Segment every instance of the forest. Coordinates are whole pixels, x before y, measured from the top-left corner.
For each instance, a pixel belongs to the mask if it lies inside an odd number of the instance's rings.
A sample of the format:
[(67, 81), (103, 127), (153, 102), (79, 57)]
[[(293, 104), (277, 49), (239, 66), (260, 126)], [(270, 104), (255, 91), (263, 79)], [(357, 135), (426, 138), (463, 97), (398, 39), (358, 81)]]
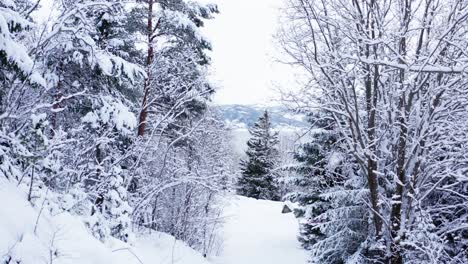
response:
[[(223, 17), (223, 0), (68, 0), (0, 0), (0, 264), (70, 263), (247, 264), (371, 264), (468, 263), (468, 0), (270, 0), (281, 2), (275, 34), (271, 37), (279, 56), (274, 60), (294, 72), (294, 84), (279, 87), (276, 99), (267, 106), (219, 106), (215, 95), (224, 91), (213, 79), (218, 57), (211, 58), (217, 43), (206, 35), (206, 27)], [(247, 98), (255, 92), (246, 85), (254, 80), (237, 76), (247, 87), (234, 87)], [(232, 53), (246, 53), (237, 43), (255, 42), (245, 37), (232, 42)], [(248, 11), (248, 2), (238, 2)], [(237, 13), (236, 19), (248, 19)], [(244, 54), (244, 66), (250, 63)]]

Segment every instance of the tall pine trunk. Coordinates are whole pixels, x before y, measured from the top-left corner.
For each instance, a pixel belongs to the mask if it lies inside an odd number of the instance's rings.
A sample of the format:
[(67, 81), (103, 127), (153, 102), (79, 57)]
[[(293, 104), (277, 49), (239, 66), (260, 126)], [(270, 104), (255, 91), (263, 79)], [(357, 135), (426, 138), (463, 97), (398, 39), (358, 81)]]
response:
[(154, 0), (148, 0), (148, 7), (147, 30), (147, 40), (148, 42), (146, 63), (147, 71), (147, 76), (144, 82), (144, 95), (142, 103), (142, 106), (139, 118), (138, 136), (144, 136), (146, 126), (148, 109), (148, 100), (150, 88), (151, 70), (151, 65), (153, 60), (154, 54), (154, 48), (153, 44), (154, 36), (154, 32), (155, 28), (153, 28), (153, 10)]

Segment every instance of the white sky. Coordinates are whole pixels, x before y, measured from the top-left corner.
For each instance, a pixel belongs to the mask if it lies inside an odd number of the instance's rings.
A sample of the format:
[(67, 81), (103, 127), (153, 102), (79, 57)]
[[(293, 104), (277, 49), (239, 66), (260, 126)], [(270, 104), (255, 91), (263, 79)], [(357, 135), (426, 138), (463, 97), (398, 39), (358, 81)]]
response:
[(205, 33), (213, 44), (212, 63), (213, 81), (220, 87), (214, 99), (216, 104), (272, 104), (272, 98), (278, 97), (275, 88), (280, 83), (290, 83), (292, 76), (288, 68), (275, 62), (275, 53), (279, 49), (275, 48), (273, 35), (276, 33), (278, 25), (279, 8), (285, 0), (210, 0), (218, 5), (221, 13), (217, 15), (215, 19), (206, 22)]

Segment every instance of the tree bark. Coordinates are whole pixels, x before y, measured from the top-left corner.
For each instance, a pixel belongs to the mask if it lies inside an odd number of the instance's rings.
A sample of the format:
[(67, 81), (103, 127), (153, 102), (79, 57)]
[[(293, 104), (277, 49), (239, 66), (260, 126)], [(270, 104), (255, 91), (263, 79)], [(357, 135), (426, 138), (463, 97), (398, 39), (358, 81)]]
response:
[[(380, 211), (378, 192), (378, 183), (376, 171), (378, 169), (376, 157), (377, 156), (375, 139), (376, 133), (376, 110), (378, 95), (379, 69), (378, 65), (365, 64), (364, 67), (367, 72), (364, 79), (367, 119), (367, 124), (366, 133), (368, 141), (367, 142), (368, 153), (366, 155), (367, 162), (366, 167), (366, 172), (370, 196), (370, 200), (376, 237), (379, 238), (381, 234), (382, 222)], [(353, 1), (353, 4), (359, 17), (359, 23), (356, 24), (357, 31), (361, 33), (363, 37), (366, 36), (372, 38), (376, 38), (375, 27), (375, 20), (374, 15), (371, 11), (375, 4), (375, 0), (368, 3), (367, 10), (368, 14), (364, 16), (365, 8), (357, 1)], [(366, 58), (370, 58), (372, 50), (375, 57), (377, 52), (377, 48), (375, 45), (371, 51), (371, 45), (360, 42), (361, 46), (360, 51)], [(356, 112), (358, 112), (357, 105), (356, 107)]]
[(51, 131), (50, 129), (51, 134), (51, 138), (54, 138), (56, 134), (57, 128), (57, 111), (59, 108), (60, 107), (59, 102), (61, 98), (61, 91), (60, 93), (61, 87), (61, 83), (60, 76), (59, 78), (56, 89), (56, 93), (54, 97), (54, 102), (52, 106), (51, 121)]
[(153, 10), (154, 0), (148, 0), (148, 9), (147, 32), (147, 39), (148, 43), (146, 64), (147, 68), (147, 76), (144, 82), (144, 95), (142, 103), (142, 106), (139, 118), (138, 136), (144, 136), (146, 126), (148, 109), (148, 100), (150, 88), (151, 69), (151, 65), (153, 60), (154, 54), (153, 37), (154, 33), (153, 22)]
[[(406, 185), (406, 171), (405, 167), (408, 130), (407, 117), (411, 109), (414, 93), (410, 90), (406, 101), (405, 74), (405, 70), (400, 69), (399, 80), (400, 89), (402, 89), (402, 93), (398, 106), (399, 114), (397, 121), (399, 128), (399, 136), (397, 148), (396, 175), (397, 179), (395, 183), (395, 192), (392, 198), (392, 206), (390, 218), (391, 244), (391, 251), (390, 264), (403, 264), (403, 258), (401, 248), (401, 242), (404, 238), (404, 235), (401, 229), (403, 196)], [(402, 26), (403, 34), (399, 44), (399, 63), (404, 63), (402, 59), (407, 55), (407, 40), (405, 36), (408, 29), (411, 6), (411, 1), (405, 0), (402, 12), (403, 16)]]

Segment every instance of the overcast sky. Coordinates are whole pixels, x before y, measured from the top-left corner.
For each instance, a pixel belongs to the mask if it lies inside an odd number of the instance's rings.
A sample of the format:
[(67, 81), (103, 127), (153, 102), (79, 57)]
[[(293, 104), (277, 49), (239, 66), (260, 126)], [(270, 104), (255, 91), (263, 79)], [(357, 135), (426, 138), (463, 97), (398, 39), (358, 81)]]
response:
[(271, 104), (276, 94), (273, 88), (280, 83), (285, 84), (291, 78), (286, 67), (274, 62), (277, 50), (274, 45), (273, 35), (277, 32), (279, 8), (285, 0), (212, 0), (212, 2), (217, 3), (221, 13), (213, 20), (206, 23), (205, 33), (213, 44), (212, 63), (213, 81), (221, 87), (213, 100), (218, 104)]

